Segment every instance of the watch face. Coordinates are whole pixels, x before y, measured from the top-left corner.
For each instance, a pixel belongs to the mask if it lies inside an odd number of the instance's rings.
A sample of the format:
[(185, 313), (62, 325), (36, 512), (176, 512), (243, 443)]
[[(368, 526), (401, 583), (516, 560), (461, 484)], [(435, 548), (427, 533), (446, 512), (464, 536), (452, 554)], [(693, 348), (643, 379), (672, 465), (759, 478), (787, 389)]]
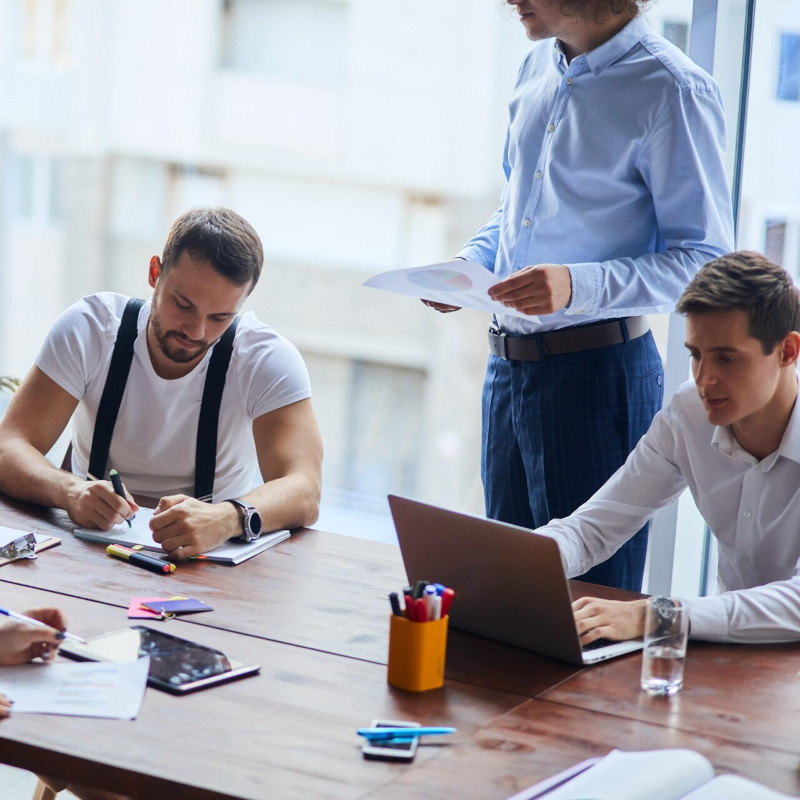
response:
[(250, 528), (253, 534), (257, 536), (261, 534), (262, 530), (262, 521), (259, 513), (254, 510), (250, 517)]
[(259, 537), (262, 531), (262, 523), (260, 515), (254, 508), (251, 507), (245, 510), (245, 520), (246, 535), (249, 540), (254, 539)]

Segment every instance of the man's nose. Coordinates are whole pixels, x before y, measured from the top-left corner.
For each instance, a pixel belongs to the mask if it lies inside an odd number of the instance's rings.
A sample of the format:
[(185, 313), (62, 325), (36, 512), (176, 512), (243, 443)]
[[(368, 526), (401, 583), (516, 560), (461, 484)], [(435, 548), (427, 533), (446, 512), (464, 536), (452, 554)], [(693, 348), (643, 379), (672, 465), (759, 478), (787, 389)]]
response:
[(198, 315), (185, 323), (182, 331), (185, 336), (196, 341), (201, 341), (204, 336), (204, 318)]

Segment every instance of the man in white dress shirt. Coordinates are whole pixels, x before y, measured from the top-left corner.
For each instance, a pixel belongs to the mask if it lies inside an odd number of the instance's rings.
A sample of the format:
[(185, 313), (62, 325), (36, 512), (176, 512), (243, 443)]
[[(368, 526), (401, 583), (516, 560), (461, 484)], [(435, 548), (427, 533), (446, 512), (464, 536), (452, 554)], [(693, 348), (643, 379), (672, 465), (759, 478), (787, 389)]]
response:
[[(568, 575), (579, 575), (614, 552), (658, 509), (670, 504), (687, 486), (719, 545), (718, 595), (688, 599), (692, 638), (736, 642), (770, 642), (800, 639), (800, 413), (795, 409), (798, 390), (797, 362), (800, 349), (800, 297), (788, 273), (758, 253), (738, 252), (717, 258), (703, 267), (685, 290), (676, 309), (687, 316), (686, 345), (691, 357), (694, 380), (681, 386), (668, 406), (662, 410), (623, 466), (590, 499), (567, 518), (553, 521), (537, 530), (558, 540)], [(582, 597), (572, 605), (584, 644), (599, 638), (626, 639), (643, 635), (645, 600), (618, 602)]]

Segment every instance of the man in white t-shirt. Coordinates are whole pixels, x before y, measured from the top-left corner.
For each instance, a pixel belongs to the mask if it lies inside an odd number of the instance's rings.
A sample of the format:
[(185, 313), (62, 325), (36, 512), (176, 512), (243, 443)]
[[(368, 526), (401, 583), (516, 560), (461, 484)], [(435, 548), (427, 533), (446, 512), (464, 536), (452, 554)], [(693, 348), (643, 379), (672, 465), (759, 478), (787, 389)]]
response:
[[(786, 272), (758, 253), (738, 252), (715, 259), (701, 268), (684, 292), (676, 308), (687, 317), (686, 346), (690, 354), (694, 383), (684, 384), (659, 414), (625, 463), (600, 490), (570, 516), (537, 529), (557, 540), (568, 575), (574, 576), (606, 558), (660, 508), (675, 500), (687, 486), (718, 544), (718, 594), (688, 600), (692, 638), (720, 641), (757, 642), (800, 640), (800, 416), (797, 365), (800, 343), (800, 302), (797, 289)], [(627, 639), (643, 635), (644, 600), (620, 602), (583, 597), (572, 604), (577, 624), (585, 644), (600, 638)]]
[[(250, 541), (264, 531), (306, 526), (317, 519), (321, 486), (322, 444), (312, 405), (306, 367), (294, 346), (249, 312), (239, 319), (236, 315), (259, 279), (264, 253), (257, 233), (242, 217), (223, 207), (189, 210), (172, 226), (162, 257), (152, 256), (147, 277), (154, 295), (128, 314), (132, 340), (128, 378), (107, 381), (110, 387), (124, 387), (105, 460), (100, 459), (104, 478), (112, 467), (123, 477), (128, 494), (124, 499), (107, 480), (87, 480), (97, 444), (96, 421), (128, 297), (106, 292), (84, 298), (60, 315), (0, 424), (0, 491), (19, 499), (65, 509), (76, 525), (106, 530), (134, 514), (138, 507), (130, 494), (158, 500), (151, 525), (156, 539), (171, 557), (189, 558), (237, 536)], [(205, 407), (206, 380), (229, 339), (232, 343), (218, 412), (199, 420)], [(212, 504), (193, 498), (202, 433), (211, 439)], [(72, 473), (54, 468), (44, 457), (72, 418)], [(208, 434), (210, 418), (218, 421), (217, 437)]]

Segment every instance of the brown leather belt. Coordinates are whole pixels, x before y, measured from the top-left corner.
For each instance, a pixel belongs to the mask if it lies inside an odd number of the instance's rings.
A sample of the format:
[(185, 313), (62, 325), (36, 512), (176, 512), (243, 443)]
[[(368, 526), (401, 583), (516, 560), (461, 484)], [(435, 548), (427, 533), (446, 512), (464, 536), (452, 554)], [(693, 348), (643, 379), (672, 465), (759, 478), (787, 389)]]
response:
[(624, 343), (642, 336), (649, 331), (649, 323), (645, 316), (614, 319), (606, 322), (566, 328), (525, 336), (515, 336), (489, 329), (488, 335), (490, 352), (494, 355), (507, 360), (534, 361), (541, 361), (549, 357), (599, 348)]

